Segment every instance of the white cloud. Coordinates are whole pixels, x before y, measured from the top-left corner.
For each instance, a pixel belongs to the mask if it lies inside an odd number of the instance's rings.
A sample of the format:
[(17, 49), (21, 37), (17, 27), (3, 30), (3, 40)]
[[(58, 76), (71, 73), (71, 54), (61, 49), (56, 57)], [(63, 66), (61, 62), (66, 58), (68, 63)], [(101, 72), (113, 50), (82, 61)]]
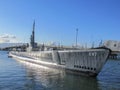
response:
[(20, 42), (17, 38), (16, 36), (9, 34), (2, 34), (4, 35), (0, 35), (0, 43), (19, 43)]

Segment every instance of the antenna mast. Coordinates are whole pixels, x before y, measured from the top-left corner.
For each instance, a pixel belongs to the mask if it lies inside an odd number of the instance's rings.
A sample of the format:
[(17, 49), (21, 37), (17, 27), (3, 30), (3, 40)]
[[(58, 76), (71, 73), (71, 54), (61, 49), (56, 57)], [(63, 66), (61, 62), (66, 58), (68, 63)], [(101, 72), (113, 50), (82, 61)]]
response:
[(76, 46), (77, 48), (77, 44), (78, 34), (78, 27), (76, 30)]

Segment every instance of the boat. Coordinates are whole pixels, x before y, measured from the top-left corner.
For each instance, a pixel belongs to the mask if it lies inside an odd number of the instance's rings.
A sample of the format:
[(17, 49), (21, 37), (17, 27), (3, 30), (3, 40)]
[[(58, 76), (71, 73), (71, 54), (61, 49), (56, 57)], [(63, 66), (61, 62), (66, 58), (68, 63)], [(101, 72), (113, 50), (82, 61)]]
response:
[(39, 51), (37, 47), (36, 47), (37, 45), (34, 40), (34, 28), (35, 22), (33, 25), (33, 31), (31, 37), (30, 46), (26, 52), (18, 51), (13, 51), (9, 52), (9, 56), (18, 60), (32, 63), (40, 65), (45, 66), (52, 68), (67, 70), (74, 72), (81, 73), (83, 73), (88, 76), (93, 76), (93, 77), (97, 76), (103, 67), (106, 62), (110, 51), (106, 48), (87, 49), (69, 48), (62, 48), (62, 49), (49, 46), (50, 47), (43, 45), (39, 48)]

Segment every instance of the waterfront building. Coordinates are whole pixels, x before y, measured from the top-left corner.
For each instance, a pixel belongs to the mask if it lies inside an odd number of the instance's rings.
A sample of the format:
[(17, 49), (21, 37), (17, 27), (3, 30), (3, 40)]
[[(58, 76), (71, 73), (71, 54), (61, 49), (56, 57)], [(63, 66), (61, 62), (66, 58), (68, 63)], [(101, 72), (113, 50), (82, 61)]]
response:
[(104, 42), (103, 45), (108, 48), (112, 50), (113, 51), (115, 51), (120, 52), (120, 41), (110, 40), (108, 40)]

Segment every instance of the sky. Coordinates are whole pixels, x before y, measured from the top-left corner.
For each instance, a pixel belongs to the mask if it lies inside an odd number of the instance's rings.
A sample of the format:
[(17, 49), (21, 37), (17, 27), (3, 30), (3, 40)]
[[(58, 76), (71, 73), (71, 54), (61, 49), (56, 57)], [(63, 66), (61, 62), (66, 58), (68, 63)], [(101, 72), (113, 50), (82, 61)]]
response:
[(32, 26), (35, 19), (35, 38), (36, 42), (41, 43), (47, 43), (54, 42), (59, 43), (65, 45), (71, 45), (75, 44), (76, 30), (77, 28), (78, 30), (78, 44), (82, 45), (85, 44), (91, 45), (93, 42), (97, 44), (102, 40), (118, 40), (119, 42), (120, 30), (120, 0), (0, 0), (0, 43), (9, 42), (29, 42), (30, 40), (30, 36), (32, 32)]

